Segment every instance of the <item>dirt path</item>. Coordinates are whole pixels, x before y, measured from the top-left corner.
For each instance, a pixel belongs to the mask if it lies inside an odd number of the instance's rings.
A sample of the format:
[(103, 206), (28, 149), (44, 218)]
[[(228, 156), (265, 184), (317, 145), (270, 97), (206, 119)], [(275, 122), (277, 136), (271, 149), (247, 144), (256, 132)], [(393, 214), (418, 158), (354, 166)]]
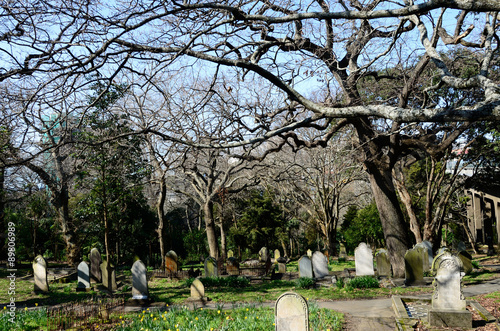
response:
[(373, 317), (367, 318), (355, 317), (348, 315), (346, 315), (345, 323), (344, 324), (342, 330), (355, 331), (367, 331), (394, 331), (396, 326), (394, 318), (384, 317)]

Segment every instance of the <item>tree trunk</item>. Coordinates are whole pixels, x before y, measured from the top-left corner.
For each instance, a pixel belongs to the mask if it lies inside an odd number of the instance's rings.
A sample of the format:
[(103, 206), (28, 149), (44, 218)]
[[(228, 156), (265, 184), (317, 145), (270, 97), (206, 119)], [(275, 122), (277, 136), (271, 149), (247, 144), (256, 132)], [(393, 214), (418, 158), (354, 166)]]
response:
[(385, 170), (372, 167), (369, 175), (371, 186), (375, 199), (376, 204), (379, 212), (390, 261), (392, 266), (394, 277), (402, 279), (405, 275), (405, 268), (404, 255), (406, 251), (410, 246), (410, 242), (408, 236), (407, 226), (405, 222), (402, 214), (394, 187), (391, 174), (391, 170)]
[[(160, 249), (161, 259), (161, 264), (160, 268), (163, 269), (165, 265), (164, 260), (165, 256), (165, 252), (164, 235), (163, 237), (164, 229), (164, 205), (166, 197), (166, 186), (162, 178), (160, 182), (160, 190), (159, 195), (156, 206), (157, 215), (159, 220), (158, 227), (156, 231), (158, 235)], [(189, 224), (189, 219), (187, 219), (187, 220)]]
[(417, 219), (413, 206), (411, 202), (411, 197), (409, 193), (404, 184), (396, 179), (396, 187), (402, 202), (404, 204), (408, 214), (410, 222), (410, 229), (415, 237), (416, 243), (422, 242), (422, 236), (420, 226)]
[(67, 192), (64, 188), (58, 195), (57, 201), (53, 201), (53, 205), (56, 207), (58, 214), (58, 219), (61, 229), (62, 237), (66, 247), (66, 253), (67, 259), (69, 266), (73, 267), (77, 265), (80, 258), (80, 247), (77, 242), (75, 237), (69, 227), (70, 220), (69, 213), (69, 209), (68, 196)]
[(204, 203), (203, 208), (207, 238), (209, 247), (210, 256), (218, 260), (219, 254), (217, 239), (215, 229), (215, 224), (213, 214), (213, 204), (210, 200), (209, 202)]

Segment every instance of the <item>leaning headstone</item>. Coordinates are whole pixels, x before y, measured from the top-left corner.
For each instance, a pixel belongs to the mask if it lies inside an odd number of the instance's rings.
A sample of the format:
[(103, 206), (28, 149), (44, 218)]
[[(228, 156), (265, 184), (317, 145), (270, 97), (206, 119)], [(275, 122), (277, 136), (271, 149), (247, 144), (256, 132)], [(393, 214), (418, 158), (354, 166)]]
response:
[(311, 259), (307, 256), (302, 256), (299, 260), (298, 264), (299, 266), (299, 277), (313, 278), (313, 272)]
[(376, 252), (375, 257), (377, 268), (377, 276), (382, 277), (390, 277), (391, 275), (391, 265), (389, 260), (388, 253), (386, 249), (380, 249)]
[(466, 251), (460, 251), (457, 255), (457, 257), (461, 260), (465, 274), (470, 274), (474, 268), (472, 264), (472, 256)]
[(116, 276), (114, 268), (112, 265), (110, 266), (111, 278), (111, 284), (109, 284), (108, 270), (106, 261), (103, 261), (100, 266), (101, 273), (102, 279), (102, 283), (104, 287), (111, 291), (116, 291), (117, 287), (116, 282)]
[(90, 289), (90, 272), (88, 264), (84, 261), (83, 261), (78, 265), (77, 270), (78, 281), (77, 286), (77, 291), (86, 291)]
[(33, 260), (34, 283), (34, 289), (35, 293), (45, 292), (49, 292), (49, 287), (47, 279), (47, 264), (44, 258), (40, 254)]
[(313, 253), (312, 258), (312, 262), (314, 277), (317, 278), (323, 278), (329, 275), (328, 264), (327, 258), (326, 258), (324, 254), (319, 251), (317, 251)]
[(200, 300), (204, 298), (205, 296), (205, 291), (203, 283), (199, 280), (201, 279), (196, 278), (193, 282), (190, 288), (191, 298), (193, 300)]
[(227, 253), (227, 258), (235, 257), (234, 256), (234, 252), (232, 250), (228, 250)]
[(176, 253), (172, 250), (170, 250), (165, 256), (165, 270), (171, 273), (177, 273), (178, 269), (178, 257)]
[(132, 266), (131, 273), (132, 271), (132, 295), (133, 295), (132, 299), (143, 300), (148, 299), (148, 288), (147, 275), (147, 271), (146, 267), (142, 261), (138, 260)]
[(427, 263), (425, 259), (424, 262), (424, 272), (430, 270), (434, 257), (432, 247), (432, 243), (431, 243), (428, 241), (425, 240), (420, 243), (414, 246), (417, 247), (423, 247), (426, 249), (427, 255)]
[(93, 280), (98, 283), (102, 282), (101, 271), (100, 266), (102, 261), (101, 256), (97, 248), (92, 248), (89, 255), (90, 263), (90, 275)]
[(267, 247), (262, 247), (259, 252), (259, 260), (262, 262), (266, 262), (269, 258), (269, 251)]
[(205, 259), (204, 265), (205, 277), (218, 277), (218, 265), (216, 259), (212, 257), (209, 257)]
[(308, 257), (312, 258), (310, 257), (312, 257), (312, 252), (309, 248), (306, 253)]
[(472, 328), (472, 316), (470, 312), (466, 310), (466, 303), (462, 291), (462, 284), (461, 280), (463, 275), (461, 271), (461, 260), (447, 251), (435, 258), (432, 268), (437, 274), (433, 283), (434, 289), (434, 293), (432, 297), (432, 307), (429, 311), (429, 323), (431, 326), (446, 327), (461, 327)]
[(424, 255), (425, 248), (421, 247), (417, 247), (409, 250), (408, 249), (404, 256), (405, 264), (405, 285), (426, 285), (425, 281), (423, 277), (424, 267)]
[(275, 306), (275, 331), (309, 331), (309, 314), (307, 301), (303, 297), (296, 293), (292, 292), (286, 292), (277, 299)]
[(239, 263), (236, 258), (232, 257), (229, 257), (227, 260), (226, 269), (228, 274), (231, 275), (238, 276), (240, 272), (239, 269)]
[(274, 258), (276, 262), (277, 262), (277, 261), (281, 256), (280, 250), (278, 249), (277, 248), (274, 252)]
[(373, 258), (372, 251), (370, 247), (366, 243), (362, 242), (356, 247), (355, 252), (355, 260), (356, 276), (374, 275)]
[(344, 244), (342, 243), (340, 243), (339, 258), (340, 259), (344, 259), (344, 261), (347, 257), (346, 249)]

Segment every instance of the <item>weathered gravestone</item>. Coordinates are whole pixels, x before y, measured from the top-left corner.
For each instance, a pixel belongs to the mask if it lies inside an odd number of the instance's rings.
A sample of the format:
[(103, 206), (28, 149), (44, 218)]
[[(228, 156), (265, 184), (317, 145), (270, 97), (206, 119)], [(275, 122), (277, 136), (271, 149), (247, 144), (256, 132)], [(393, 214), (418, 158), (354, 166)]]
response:
[(344, 261), (347, 257), (346, 249), (344, 244), (340, 242), (339, 259), (344, 259)]
[(139, 260), (133, 263), (131, 270), (132, 274), (132, 299), (143, 300), (148, 299), (148, 288), (147, 275), (147, 271), (146, 267), (142, 261)]
[(466, 251), (460, 251), (457, 255), (457, 257), (461, 260), (463, 267), (463, 269), (466, 274), (470, 274), (474, 268), (472, 264), (472, 256)]
[(209, 257), (205, 259), (204, 265), (205, 277), (218, 277), (218, 265), (216, 259), (212, 257)]
[(116, 282), (116, 276), (114, 268), (112, 265), (109, 267), (110, 271), (108, 272), (107, 262), (103, 261), (100, 266), (102, 281), (103, 286), (107, 288), (110, 291), (116, 291), (117, 287)]
[(299, 277), (313, 278), (313, 272), (311, 259), (307, 256), (302, 256), (299, 260), (298, 264), (299, 266)]
[(436, 256), (439, 255), (444, 252), (448, 252), (450, 251), (449, 248), (445, 247), (441, 247), (441, 249), (440, 247), (436, 253)]
[(309, 248), (306, 253), (308, 257), (312, 258), (310, 257), (312, 257), (312, 252)]
[(49, 287), (47, 279), (47, 264), (44, 258), (40, 254), (33, 260), (34, 283), (34, 289), (35, 293), (45, 292), (49, 292)]
[(461, 252), (461, 251), (465, 251), (466, 249), (466, 245), (463, 241), (459, 241), (461, 242), (456, 243), (456, 251)]
[(405, 262), (405, 285), (425, 285), (426, 283), (423, 277), (424, 268), (424, 264), (425, 248), (421, 247), (416, 247), (416, 248), (408, 250), (405, 254), (404, 258)]
[(77, 291), (85, 291), (90, 290), (90, 270), (88, 264), (84, 261), (83, 261), (78, 265), (77, 270), (78, 281), (77, 286)]
[(282, 274), (286, 273), (286, 265), (287, 259), (285, 257), (281, 257), (277, 259), (278, 267), (278, 273)]
[(356, 247), (355, 252), (355, 260), (356, 276), (374, 275), (373, 258), (372, 251), (370, 247), (366, 243), (362, 242)]
[(201, 300), (205, 298), (205, 291), (203, 283), (199, 280), (201, 279), (196, 278), (193, 282), (190, 288), (191, 298), (193, 300)]
[(229, 257), (227, 260), (226, 268), (229, 275), (233, 275), (238, 276), (240, 272), (239, 267), (239, 263), (237, 259), (233, 257)]
[(102, 278), (100, 266), (102, 261), (101, 256), (97, 248), (92, 248), (89, 255), (90, 263), (90, 275), (93, 280), (98, 283), (102, 282)]
[(234, 256), (234, 252), (232, 250), (228, 250), (227, 253), (227, 258), (235, 257)]
[(388, 253), (386, 249), (380, 249), (376, 252), (375, 257), (377, 268), (377, 276), (382, 277), (390, 277), (391, 275), (391, 265), (389, 260)]
[(262, 247), (259, 252), (259, 260), (262, 262), (267, 262), (267, 261), (270, 257), (268, 248), (266, 247)]
[(281, 256), (280, 250), (278, 249), (277, 248), (274, 252), (274, 258), (276, 262), (277, 262), (277, 261)]
[(177, 273), (178, 269), (178, 257), (176, 253), (172, 250), (170, 250), (165, 256), (165, 270), (171, 273)]
[(312, 258), (312, 264), (314, 276), (316, 278), (323, 278), (329, 275), (328, 264), (327, 258), (326, 258), (324, 254), (319, 251), (317, 251), (313, 253)]
[[(420, 243), (415, 245), (415, 247), (421, 247), (425, 248), (423, 264), (424, 272), (429, 271), (431, 267), (434, 257), (432, 248), (432, 244), (428, 241), (425, 241), (425, 240)], [(425, 259), (425, 251), (427, 254), (427, 259)]]
[(461, 279), (463, 275), (461, 271), (462, 263), (460, 259), (448, 252), (445, 252), (436, 257), (431, 268), (437, 273), (433, 283), (434, 291), (432, 298), (432, 307), (429, 311), (429, 323), (431, 326), (448, 327), (461, 327), (472, 328), (472, 316), (470, 312), (466, 310), (466, 301), (463, 296)]
[(275, 331), (309, 331), (309, 314), (307, 301), (303, 297), (296, 293), (292, 292), (286, 292), (277, 299), (275, 306)]

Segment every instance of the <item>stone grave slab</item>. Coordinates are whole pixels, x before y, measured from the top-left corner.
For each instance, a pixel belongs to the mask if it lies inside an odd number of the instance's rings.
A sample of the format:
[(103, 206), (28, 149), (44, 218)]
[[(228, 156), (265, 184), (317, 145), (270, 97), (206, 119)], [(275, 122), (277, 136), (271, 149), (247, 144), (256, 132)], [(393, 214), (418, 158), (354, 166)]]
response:
[(204, 265), (205, 277), (218, 277), (218, 265), (216, 259), (212, 257), (209, 257), (205, 259)]
[(388, 255), (388, 251), (385, 249), (380, 249), (376, 251), (375, 257), (377, 268), (377, 276), (382, 277), (390, 277), (391, 275), (391, 266)]
[(312, 257), (312, 261), (313, 273), (315, 278), (323, 278), (329, 275), (328, 264), (327, 258), (325, 256), (322, 252), (318, 251), (317, 251), (313, 253)]
[(298, 263), (299, 267), (299, 277), (313, 278), (313, 271), (311, 259), (307, 256), (305, 255), (300, 258)]
[(148, 290), (147, 271), (146, 267), (142, 261), (139, 260), (133, 263), (131, 270), (132, 274), (132, 299), (137, 300), (147, 300), (149, 294)]
[(363, 242), (356, 247), (355, 252), (355, 260), (356, 276), (374, 275), (373, 256), (371, 248), (365, 243)]
[(101, 256), (97, 248), (92, 248), (89, 255), (90, 263), (90, 275), (93, 280), (98, 283), (102, 283), (102, 278), (100, 266), (102, 261)]
[(38, 255), (34, 260), (32, 265), (34, 274), (34, 292), (37, 293), (45, 292), (49, 292), (49, 287), (47, 277), (47, 264), (42, 255)]
[(307, 301), (303, 297), (296, 293), (292, 292), (286, 292), (278, 298), (275, 304), (275, 331), (309, 331), (309, 314)]
[(421, 247), (417, 247), (407, 251), (404, 256), (405, 264), (405, 284), (409, 286), (413, 285), (416, 286), (421, 286), (426, 284), (426, 283), (423, 277), (424, 268), (424, 264), (425, 248)]
[(103, 261), (100, 266), (103, 286), (107, 288), (110, 292), (116, 291), (117, 287), (116, 282), (116, 276), (114, 268), (111, 264), (110, 269), (111, 284), (110, 282), (109, 284), (108, 270), (106, 261)]
[(90, 270), (88, 265), (87, 262), (83, 261), (78, 265), (77, 270), (78, 281), (77, 286), (77, 291), (86, 291), (90, 290)]

